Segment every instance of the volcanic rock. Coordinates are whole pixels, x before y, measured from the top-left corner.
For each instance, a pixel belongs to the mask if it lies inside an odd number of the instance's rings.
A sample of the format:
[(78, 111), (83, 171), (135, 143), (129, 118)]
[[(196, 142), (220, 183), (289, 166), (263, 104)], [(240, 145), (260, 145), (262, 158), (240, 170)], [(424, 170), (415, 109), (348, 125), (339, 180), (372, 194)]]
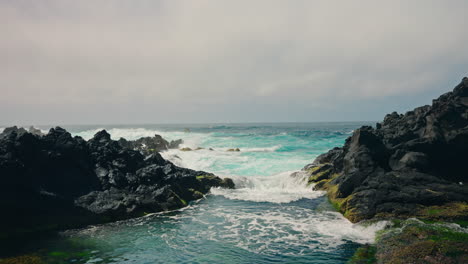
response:
[(468, 171), (465, 164), (468, 160), (468, 80), (466, 76), (452, 91), (442, 95), (430, 105), (416, 108), (403, 115), (395, 112), (386, 115), (382, 123), (377, 123), (376, 127), (364, 126), (356, 130), (346, 141), (343, 147), (333, 149), (317, 158), (303, 169), (310, 176), (309, 181), (315, 184), (314, 188), (327, 190), (331, 202), (349, 219), (354, 222), (366, 219), (392, 216), (401, 217), (419, 216), (432, 206), (446, 206), (460, 209), (466, 213), (457, 216), (467, 220), (468, 184)]

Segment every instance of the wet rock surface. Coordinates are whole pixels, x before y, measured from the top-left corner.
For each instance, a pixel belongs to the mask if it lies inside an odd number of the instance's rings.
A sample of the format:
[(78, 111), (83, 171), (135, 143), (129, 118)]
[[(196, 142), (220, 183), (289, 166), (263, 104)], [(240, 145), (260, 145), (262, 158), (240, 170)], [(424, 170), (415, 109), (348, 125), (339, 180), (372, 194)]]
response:
[[(364, 126), (356, 130), (346, 141), (343, 147), (334, 149), (317, 157), (313, 163), (305, 166), (303, 170), (310, 175), (309, 182), (314, 184), (316, 189), (327, 190), (331, 202), (349, 219), (354, 222), (375, 217), (404, 216), (420, 216), (427, 208), (445, 205), (465, 208), (455, 217), (467, 220), (468, 185), (468, 170), (466, 166), (468, 159), (468, 78), (466, 78), (451, 91), (434, 100), (431, 106), (419, 107), (403, 115), (395, 112), (387, 115), (381, 123), (377, 123), (376, 127)], [(454, 216), (449, 214), (447, 220)]]
[(201, 198), (214, 186), (233, 188), (235, 184), (229, 179), (222, 179), (210, 173), (178, 167), (163, 158), (155, 151), (146, 156), (139, 151), (123, 147), (120, 141), (114, 141), (105, 130), (99, 132), (87, 142), (80, 137), (74, 137), (67, 131), (59, 127), (53, 128), (45, 135), (29, 132), (21, 128), (6, 128), (0, 136), (0, 207), (2, 214), (0, 221), (0, 240), (5, 241), (11, 238), (105, 222), (141, 216), (150, 213), (180, 208), (186, 206), (189, 201)]

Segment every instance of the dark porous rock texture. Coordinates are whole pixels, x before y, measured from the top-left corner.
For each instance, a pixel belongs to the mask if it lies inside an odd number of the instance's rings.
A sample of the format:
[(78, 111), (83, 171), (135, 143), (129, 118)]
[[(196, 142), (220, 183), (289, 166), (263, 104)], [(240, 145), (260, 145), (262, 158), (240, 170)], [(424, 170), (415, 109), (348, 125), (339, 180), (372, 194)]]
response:
[(214, 186), (233, 188), (235, 184), (229, 179), (222, 179), (210, 173), (178, 167), (162, 158), (156, 151), (147, 156), (137, 151), (122, 147), (120, 143), (111, 139), (110, 135), (104, 130), (99, 132), (87, 142), (80, 137), (75, 137), (60, 127), (50, 129), (46, 135), (39, 136), (17, 128), (7, 128), (0, 136), (0, 209), (2, 213), (0, 220), (0, 241), (46, 232), (141, 216), (149, 213), (175, 209), (186, 206), (189, 201), (201, 198)]
[(179, 145), (183, 143), (183, 139), (173, 140), (169, 142), (163, 138), (159, 135), (155, 135), (154, 137), (143, 137), (137, 140), (127, 140), (121, 137), (117, 142), (123, 147), (134, 150), (137, 150), (141, 152), (145, 155), (148, 155), (156, 152), (160, 152), (165, 150), (178, 148)]
[[(452, 220), (456, 219), (468, 220), (468, 171), (467, 167), (468, 157), (468, 79), (466, 78), (452, 90), (433, 101), (432, 106), (419, 107), (403, 115), (394, 112), (386, 116), (382, 123), (377, 123), (376, 128), (364, 126), (357, 130), (346, 141), (343, 147), (334, 149), (317, 157), (312, 164), (307, 165), (304, 169), (309, 175), (309, 182), (315, 184), (314, 189), (326, 190), (333, 205), (353, 222), (373, 218), (402, 217), (416, 216), (430, 219), (439, 220)], [(443, 215), (434, 214), (440, 207), (454, 208), (455, 212)]]

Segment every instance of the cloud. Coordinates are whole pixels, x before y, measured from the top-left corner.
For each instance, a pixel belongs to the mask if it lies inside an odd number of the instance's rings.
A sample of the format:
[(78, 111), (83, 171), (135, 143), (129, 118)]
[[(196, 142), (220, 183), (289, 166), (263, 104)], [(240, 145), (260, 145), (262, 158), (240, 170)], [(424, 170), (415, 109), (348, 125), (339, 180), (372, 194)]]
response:
[[(280, 121), (295, 120), (312, 121), (338, 118), (325, 114), (330, 105), (352, 105), (401, 96), (414, 97), (416, 105), (421, 94), (445, 90), (465, 74), (468, 64), (466, 48), (468, 33), (464, 20), (468, 2), (459, 1), (245, 1), (29, 1), (0, 2), (0, 29), (2, 33), (0, 44), (0, 111), (9, 111), (10, 115), (2, 115), (0, 123), (28, 122), (57, 123), (117, 122), (122, 123), (138, 121), (147, 122), (179, 122)], [(383, 115), (369, 103), (369, 111), (376, 114), (357, 113), (343, 118), (370, 119)]]

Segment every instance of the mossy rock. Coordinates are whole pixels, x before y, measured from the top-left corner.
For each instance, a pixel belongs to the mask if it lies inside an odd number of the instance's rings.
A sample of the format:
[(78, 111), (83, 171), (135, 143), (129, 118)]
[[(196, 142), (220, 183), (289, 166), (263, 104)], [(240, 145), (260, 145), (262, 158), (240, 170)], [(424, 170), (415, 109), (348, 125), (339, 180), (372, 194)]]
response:
[(442, 205), (438, 205), (425, 207), (421, 207), (421, 209), (414, 215), (420, 218), (431, 220), (440, 221), (459, 221), (464, 222), (468, 221), (468, 203), (462, 202), (453, 202)]
[(197, 200), (203, 198), (204, 196), (204, 194), (199, 191), (192, 188), (189, 188), (188, 191), (192, 193), (192, 198), (193, 200)]
[(468, 226), (468, 204), (465, 202), (452, 202), (441, 205), (436, 205), (430, 206), (422, 205), (418, 205), (414, 211), (406, 213), (381, 212), (375, 215), (374, 218), (383, 219), (401, 218), (403, 219), (415, 217), (429, 223), (446, 222), (450, 222), (457, 223), (464, 227)]
[(315, 183), (313, 182), (318, 182), (322, 180), (328, 179), (331, 174), (332, 170), (330, 169), (329, 169), (315, 173), (312, 173), (308, 180), (308, 184)]
[(203, 180), (212, 180), (218, 178), (214, 175), (198, 175), (200, 176), (196, 176), (196, 179), (200, 181)]
[(331, 183), (331, 180), (338, 176), (340, 174), (332, 174), (329, 179), (324, 179), (320, 181), (314, 186), (314, 190), (323, 190), (327, 191), (327, 196), (329, 201), (336, 210), (340, 212), (349, 220), (354, 223), (358, 222), (367, 218), (363, 215), (361, 215), (357, 209), (350, 206), (348, 202), (354, 198), (353, 194), (346, 197), (342, 197), (341, 193), (339, 191), (339, 186)]
[(376, 253), (376, 247), (368, 244), (357, 249), (355, 253), (352, 257), (348, 264), (372, 264), (377, 262), (375, 255)]
[(238, 152), (241, 150), (238, 148), (232, 148), (227, 150), (229, 152)]
[(393, 221), (398, 225), (388, 230), (385, 230), (383, 234), (378, 237), (376, 245), (376, 257), (380, 263), (445, 263), (449, 264), (464, 263), (468, 263), (468, 233), (461, 229), (457, 229), (445, 224), (426, 224), (417, 220), (412, 219), (404, 221)]
[(185, 200), (176, 193), (175, 192), (171, 190), (171, 194), (172, 194), (171, 198), (169, 198), (169, 200), (173, 200), (172, 199), (177, 202), (178, 200), (179, 204), (179, 208), (182, 207), (184, 207), (188, 205), (187, 201)]
[(9, 257), (11, 258), (0, 259), (0, 264), (47, 264), (41, 257), (34, 255), (22, 255), (24, 256)]
[(312, 174), (316, 171), (320, 169), (322, 167), (319, 165), (312, 167), (306, 170), (306, 171), (308, 174)]
[(182, 151), (192, 151), (192, 149), (188, 147), (185, 147), (178, 150)]
[(313, 190), (325, 190), (325, 186), (328, 182), (329, 183), (330, 180), (329, 179), (326, 179), (322, 180), (316, 183), (315, 184), (313, 188)]
[(195, 201), (196, 200), (200, 199), (204, 197), (203, 193), (202, 193), (198, 191), (194, 191), (193, 193), (193, 197)]

